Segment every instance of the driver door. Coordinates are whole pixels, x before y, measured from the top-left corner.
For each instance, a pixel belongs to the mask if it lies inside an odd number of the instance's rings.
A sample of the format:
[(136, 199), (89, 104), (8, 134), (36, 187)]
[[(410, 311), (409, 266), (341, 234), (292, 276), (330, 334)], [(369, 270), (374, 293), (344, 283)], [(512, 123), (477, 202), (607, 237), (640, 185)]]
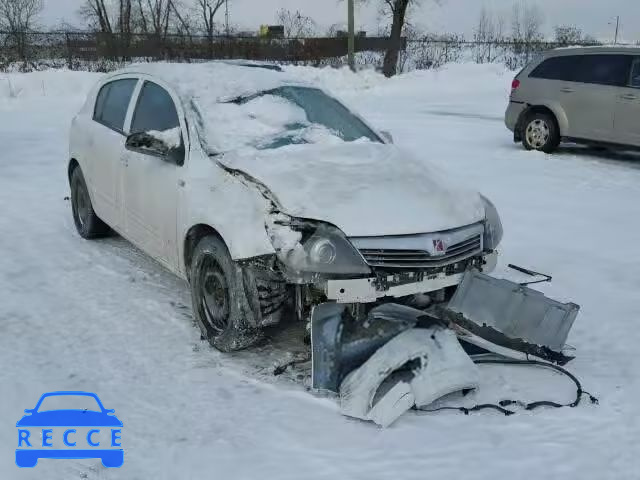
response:
[[(122, 180), (122, 193), (126, 236), (148, 254), (171, 269), (177, 260), (177, 208), (179, 181), (184, 160), (184, 152), (181, 159), (160, 156), (135, 150), (126, 149), (123, 157)], [(167, 89), (150, 80), (144, 80), (139, 88), (134, 111), (131, 119), (130, 134), (153, 131), (158, 132), (179, 128), (184, 132), (178, 112), (177, 103)]]

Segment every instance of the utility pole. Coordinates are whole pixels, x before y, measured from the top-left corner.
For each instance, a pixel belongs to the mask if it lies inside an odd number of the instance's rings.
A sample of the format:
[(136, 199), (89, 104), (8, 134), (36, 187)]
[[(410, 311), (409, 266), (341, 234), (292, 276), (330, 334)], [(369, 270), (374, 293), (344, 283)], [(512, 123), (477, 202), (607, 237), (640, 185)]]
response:
[(619, 30), (620, 16), (616, 16), (616, 24), (614, 41), (614, 45), (617, 45)]
[(229, 37), (230, 35), (229, 19), (229, 15), (228, 0), (225, 0), (225, 22), (226, 36)]
[(349, 66), (351, 70), (355, 70), (355, 13), (354, 0), (347, 0), (348, 6), (348, 60)]

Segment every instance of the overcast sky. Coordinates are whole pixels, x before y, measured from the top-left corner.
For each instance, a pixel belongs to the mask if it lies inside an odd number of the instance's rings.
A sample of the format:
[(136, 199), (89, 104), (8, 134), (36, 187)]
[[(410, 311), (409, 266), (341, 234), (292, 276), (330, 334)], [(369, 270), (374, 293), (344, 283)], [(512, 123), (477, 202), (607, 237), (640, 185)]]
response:
[[(555, 24), (573, 24), (602, 40), (613, 39), (615, 16), (621, 16), (621, 37), (626, 40), (640, 40), (640, 0), (519, 0), (529, 4), (537, 4), (545, 15), (545, 33), (549, 34)], [(463, 33), (469, 37), (483, 5), (508, 19), (515, 0), (418, 0), (411, 16), (413, 23), (434, 32)], [(346, 3), (338, 0), (229, 0), (231, 22), (243, 29), (257, 30), (259, 24), (275, 22), (275, 11), (281, 8), (298, 9), (305, 15), (311, 16), (323, 29), (335, 23), (344, 22), (346, 15)], [(45, 0), (45, 10), (42, 21), (45, 25), (56, 25), (64, 21), (81, 26), (76, 13), (83, 0)], [(383, 0), (369, 0), (367, 6), (358, 7), (357, 24), (374, 33), (378, 24), (378, 6)], [(182, 0), (186, 3), (192, 0)]]

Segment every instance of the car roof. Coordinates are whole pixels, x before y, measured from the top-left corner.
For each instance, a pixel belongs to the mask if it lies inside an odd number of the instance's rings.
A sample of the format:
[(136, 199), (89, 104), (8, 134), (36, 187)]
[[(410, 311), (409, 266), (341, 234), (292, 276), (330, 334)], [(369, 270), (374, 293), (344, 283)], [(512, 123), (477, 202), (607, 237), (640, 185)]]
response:
[(556, 56), (575, 55), (602, 54), (621, 54), (636, 55), (640, 56), (640, 47), (636, 46), (614, 45), (616, 46), (594, 46), (572, 47), (564, 47), (551, 50), (545, 53), (545, 58)]
[(243, 61), (212, 61), (197, 63), (181, 63), (163, 62), (134, 64), (126, 68), (112, 73), (111, 77), (127, 74), (149, 75), (164, 82), (175, 90), (186, 102), (192, 98), (201, 98), (206, 97), (208, 101), (230, 99), (293, 84), (303, 84), (300, 79), (278, 66), (255, 62)]

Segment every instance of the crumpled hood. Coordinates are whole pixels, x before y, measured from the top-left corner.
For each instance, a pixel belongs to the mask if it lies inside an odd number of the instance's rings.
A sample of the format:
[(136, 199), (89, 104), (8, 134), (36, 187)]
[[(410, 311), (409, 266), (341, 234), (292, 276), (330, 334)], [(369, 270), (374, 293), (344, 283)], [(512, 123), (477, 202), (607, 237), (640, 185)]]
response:
[(281, 148), (262, 151), (251, 149), (229, 153), (217, 158), (224, 166), (244, 172), (268, 188), (283, 211), (292, 216), (329, 222), (340, 228), (348, 237), (413, 234), (447, 230), (475, 223), (484, 219), (484, 205), (478, 193), (453, 186), (426, 161), (419, 161), (396, 146), (360, 141), (357, 142), (322, 145), (293, 145)]

